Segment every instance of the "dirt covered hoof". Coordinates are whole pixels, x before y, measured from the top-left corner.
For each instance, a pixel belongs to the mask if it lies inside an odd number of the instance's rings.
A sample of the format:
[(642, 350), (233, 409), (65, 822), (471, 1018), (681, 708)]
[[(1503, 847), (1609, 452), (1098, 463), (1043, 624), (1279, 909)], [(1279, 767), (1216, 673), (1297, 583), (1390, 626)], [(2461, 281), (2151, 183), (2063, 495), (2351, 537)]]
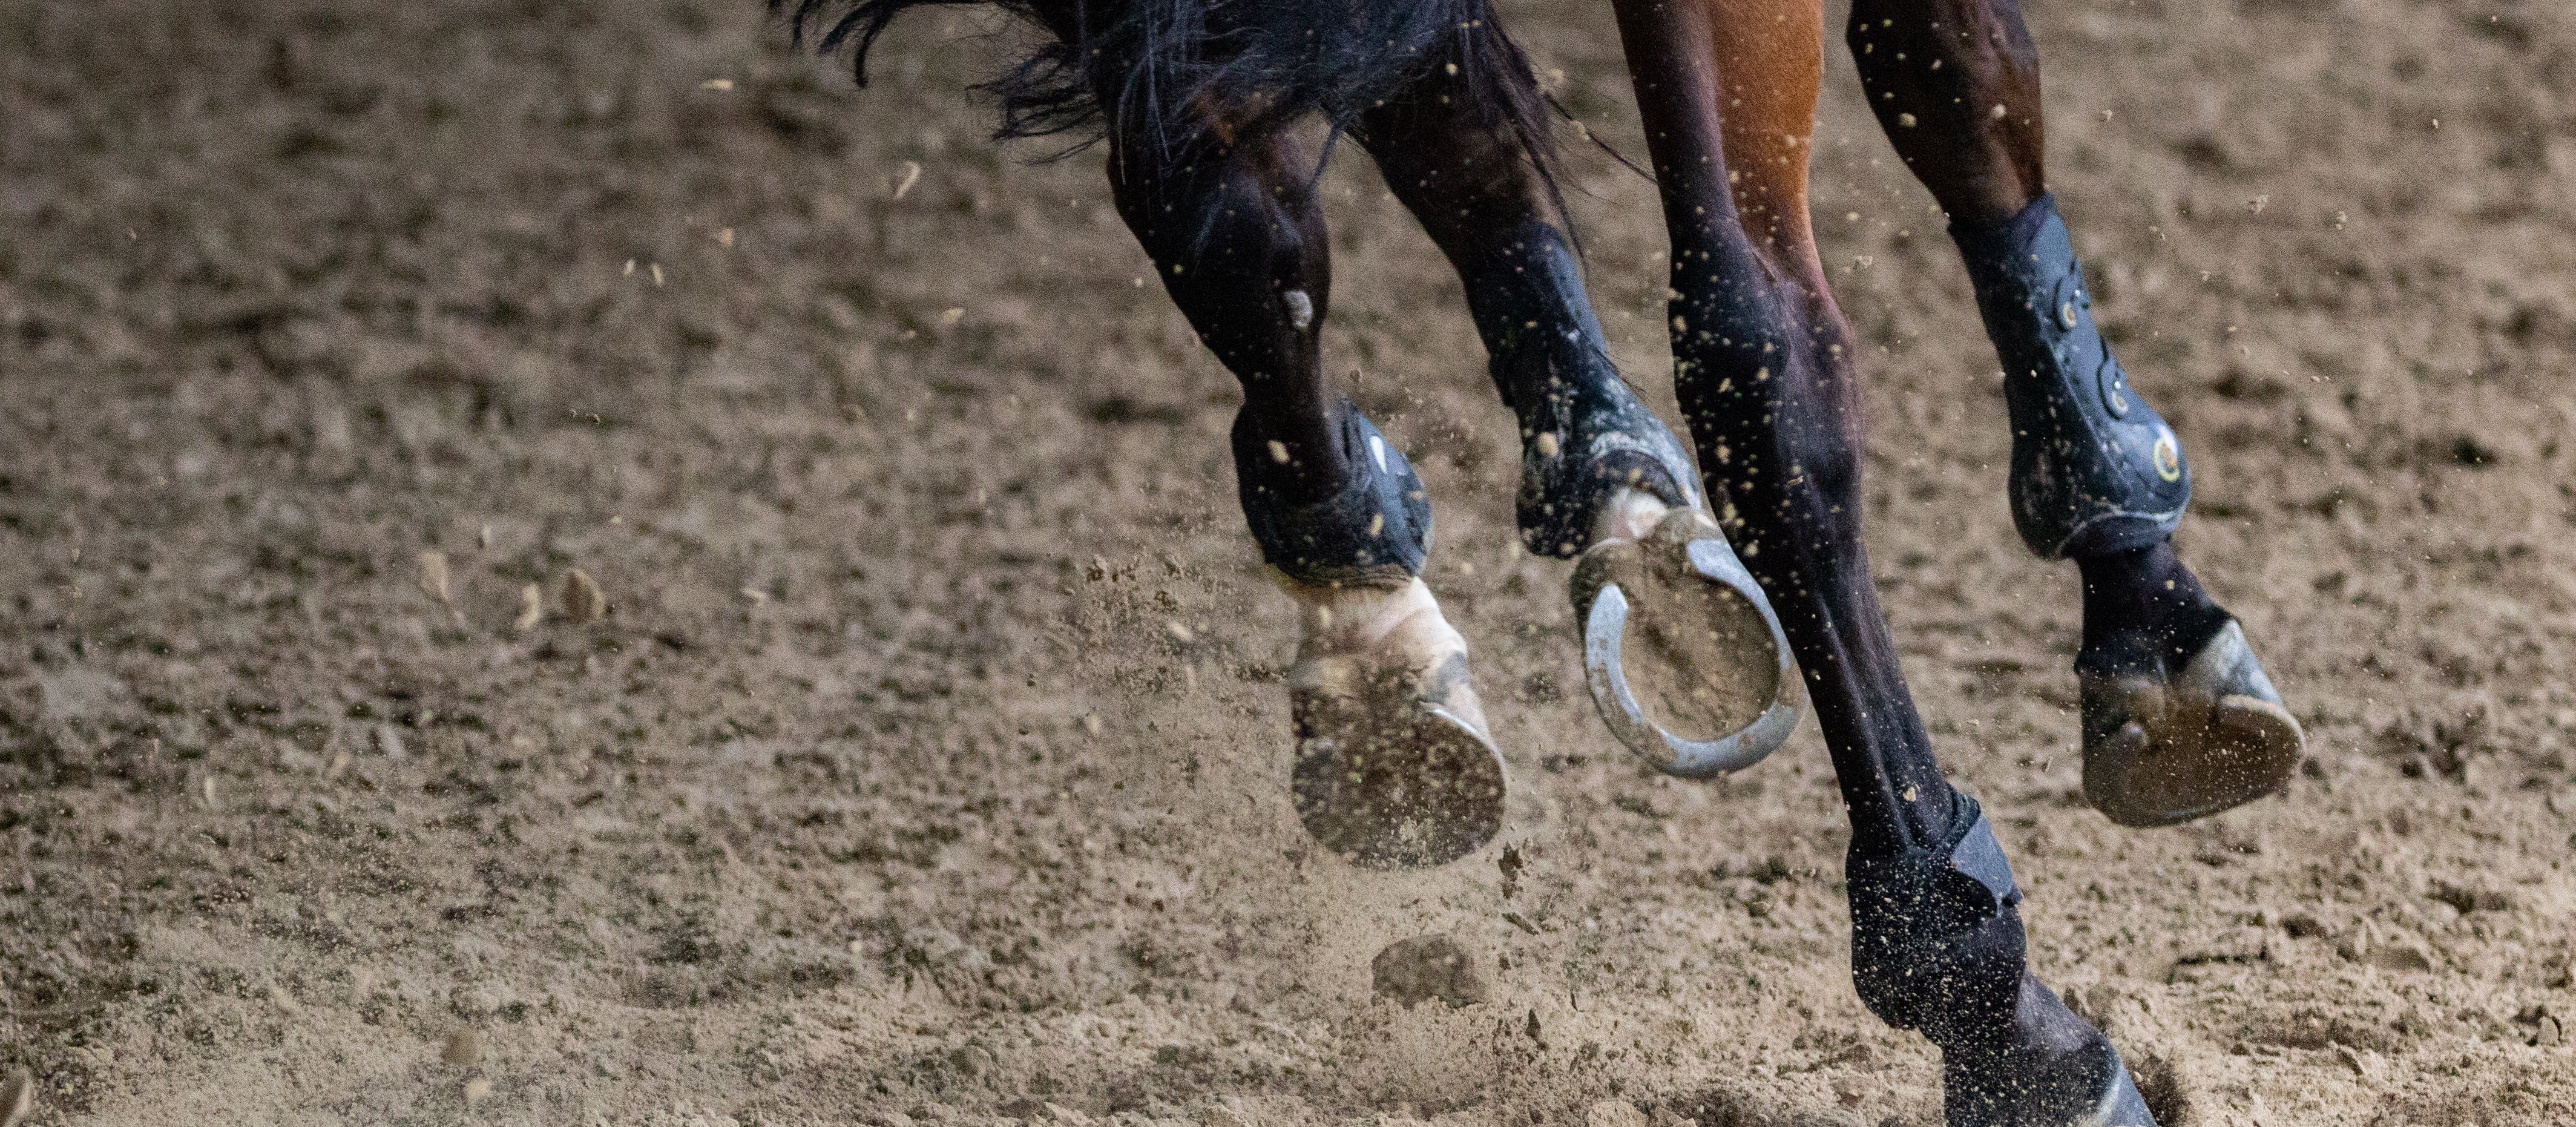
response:
[(1507, 787), (1501, 755), (1490, 738), (1480, 702), (1470, 685), (1464, 640), (1445, 621), (1425, 586), (1417, 580), (1363, 617), (1337, 623), (1331, 613), (1308, 614), (1306, 640), (1289, 678), (1297, 747), (1291, 782), (1293, 803), (1303, 826), (1318, 843), (1360, 865), (1375, 868), (1425, 867), (1447, 863), (1475, 850), (1500, 831)]
[(1641, 541), (1605, 541), (1587, 552), (1575, 572), (1571, 595), (1584, 624), (1587, 685), (1605, 722), (1623, 743), (1667, 773), (1700, 779), (1751, 766), (1793, 734), (1803, 705), (1803, 688), (1775, 614), (1712, 520), (1694, 511), (1675, 510)]
[(2240, 626), (2231, 620), (2176, 677), (2080, 675), (2084, 728), (2084, 793), (2091, 804), (2115, 822), (2136, 828), (2169, 826), (2214, 814), (2274, 793), (2286, 783), (2302, 757), (2305, 737), (2253, 654)]
[(1489, 841), (1501, 827), (1506, 786), (1500, 754), (1480, 728), (1438, 705), (1394, 703), (1373, 717), (1302, 718), (1291, 788), (1296, 811), (1307, 832), (1322, 846), (1362, 866), (1381, 868), (1436, 866), (1458, 859)]

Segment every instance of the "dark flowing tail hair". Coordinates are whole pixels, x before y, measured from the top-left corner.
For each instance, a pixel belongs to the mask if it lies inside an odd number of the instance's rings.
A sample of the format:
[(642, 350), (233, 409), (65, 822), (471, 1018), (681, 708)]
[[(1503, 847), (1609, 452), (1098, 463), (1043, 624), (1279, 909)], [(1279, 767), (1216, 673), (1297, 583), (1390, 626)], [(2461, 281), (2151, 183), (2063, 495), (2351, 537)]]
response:
[[(1491, 0), (768, 0), (773, 11), (786, 11), (796, 43), (819, 26), (818, 48), (826, 53), (849, 46), (855, 81), (866, 86), (868, 51), (897, 17), (913, 7), (991, 4), (1046, 29), (1046, 43), (977, 89), (998, 98), (1003, 113), (998, 138), (1073, 136), (1067, 155), (1097, 141), (1111, 124), (1168, 152), (1187, 151), (1212, 140), (1241, 140), (1320, 114), (1338, 135), (1356, 125), (1361, 114), (1438, 70), (1446, 94), (1496, 118), (1517, 137), (1553, 192), (1556, 153), (1545, 101), (1524, 53), (1497, 22)], [(1220, 122), (1230, 137), (1212, 138)]]

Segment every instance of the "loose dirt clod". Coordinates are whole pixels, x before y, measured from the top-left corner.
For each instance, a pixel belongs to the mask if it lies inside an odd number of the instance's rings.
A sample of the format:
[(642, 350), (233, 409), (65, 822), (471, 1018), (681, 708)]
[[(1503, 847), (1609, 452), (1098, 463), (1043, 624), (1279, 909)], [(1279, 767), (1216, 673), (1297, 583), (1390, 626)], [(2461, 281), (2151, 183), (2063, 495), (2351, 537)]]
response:
[(492, 1084), (488, 1079), (477, 1078), (467, 1082), (463, 1087), (462, 1095), (465, 1103), (470, 1107), (479, 1104), (490, 1097), (492, 1090)]
[(1650, 1121), (1647, 1115), (1632, 1103), (1618, 1099), (1606, 1099), (1594, 1103), (1587, 1108), (1585, 1116), (1585, 1127), (1648, 1127)]
[(588, 624), (604, 617), (607, 611), (607, 601), (596, 581), (584, 571), (573, 568), (566, 577), (560, 595), (562, 613), (568, 621), (576, 625)]
[(467, 1067), (478, 1064), (483, 1056), (479, 1035), (473, 1029), (458, 1029), (451, 1032), (444, 1041), (441, 1052), (441, 1059), (450, 1066)]
[(1453, 1009), (1487, 1001), (1490, 989), (1478, 961), (1450, 935), (1431, 935), (1399, 941), (1382, 950), (1371, 962), (1374, 993), (1409, 1008), (1425, 1001), (1440, 1000)]

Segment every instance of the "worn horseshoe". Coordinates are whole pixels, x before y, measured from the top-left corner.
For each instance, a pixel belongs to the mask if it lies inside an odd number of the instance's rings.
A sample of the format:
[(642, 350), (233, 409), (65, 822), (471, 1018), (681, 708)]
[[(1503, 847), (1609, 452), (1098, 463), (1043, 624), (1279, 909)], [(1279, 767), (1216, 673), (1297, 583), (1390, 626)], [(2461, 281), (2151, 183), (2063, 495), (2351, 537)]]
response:
[(1766, 706), (1749, 724), (1716, 738), (1696, 739), (1669, 730), (1647, 715), (1630, 683), (1622, 657), (1632, 603), (1617, 581), (1603, 581), (1585, 614), (1584, 657), (1587, 685), (1602, 719), (1623, 744), (1665, 773), (1689, 779), (1705, 779), (1747, 768), (1767, 757), (1795, 732), (1803, 711), (1804, 691), (1798, 668), (1776, 615), (1760, 588), (1722, 537), (1706, 536), (1682, 544), (1691, 573), (1744, 599), (1763, 622), (1775, 657), (1772, 673), (1776, 679)]

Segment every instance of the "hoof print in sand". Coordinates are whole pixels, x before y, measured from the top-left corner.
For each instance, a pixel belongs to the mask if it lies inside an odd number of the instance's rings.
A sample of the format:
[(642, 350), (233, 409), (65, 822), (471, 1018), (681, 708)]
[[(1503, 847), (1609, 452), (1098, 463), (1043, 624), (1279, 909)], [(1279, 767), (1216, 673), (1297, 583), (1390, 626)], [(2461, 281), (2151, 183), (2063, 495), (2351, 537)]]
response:
[(1409, 1009), (1425, 1001), (1439, 1000), (1454, 1009), (1487, 1001), (1490, 990), (1479, 961), (1448, 935), (1433, 935), (1399, 941), (1386, 947), (1372, 959), (1373, 992)]

